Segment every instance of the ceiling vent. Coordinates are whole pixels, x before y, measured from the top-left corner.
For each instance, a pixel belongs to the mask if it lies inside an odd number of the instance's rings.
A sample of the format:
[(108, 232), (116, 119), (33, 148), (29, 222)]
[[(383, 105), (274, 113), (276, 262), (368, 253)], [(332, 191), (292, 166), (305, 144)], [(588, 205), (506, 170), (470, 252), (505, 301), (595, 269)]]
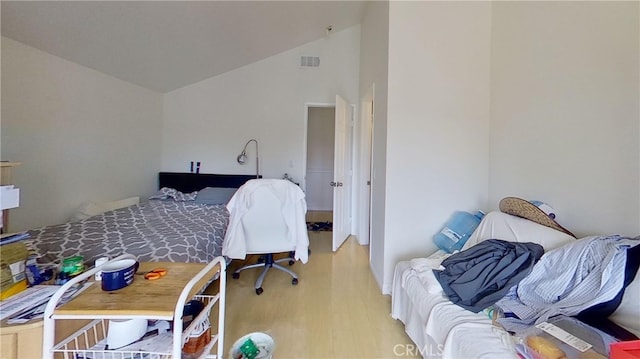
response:
[(316, 56), (301, 56), (301, 59), (300, 66), (304, 68), (315, 68), (319, 67), (320, 63), (320, 58)]

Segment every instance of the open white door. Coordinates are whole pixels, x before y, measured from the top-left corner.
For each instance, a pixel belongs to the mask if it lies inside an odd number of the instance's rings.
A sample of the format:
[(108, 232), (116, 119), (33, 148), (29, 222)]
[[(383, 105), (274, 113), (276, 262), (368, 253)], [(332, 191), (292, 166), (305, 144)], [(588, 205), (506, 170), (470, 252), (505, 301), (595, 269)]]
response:
[(335, 128), (334, 179), (330, 184), (333, 188), (333, 251), (336, 251), (348, 237), (351, 233), (351, 181), (351, 131), (352, 109), (343, 98), (338, 95), (336, 96), (335, 117)]

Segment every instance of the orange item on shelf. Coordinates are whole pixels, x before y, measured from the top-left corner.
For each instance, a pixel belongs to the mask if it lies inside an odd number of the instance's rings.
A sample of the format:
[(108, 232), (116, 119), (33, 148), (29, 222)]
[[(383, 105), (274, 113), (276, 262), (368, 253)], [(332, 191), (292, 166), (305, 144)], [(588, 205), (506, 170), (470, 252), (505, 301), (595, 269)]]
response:
[(167, 274), (167, 270), (163, 268), (156, 268), (144, 274), (144, 278), (148, 280), (154, 280), (158, 279)]

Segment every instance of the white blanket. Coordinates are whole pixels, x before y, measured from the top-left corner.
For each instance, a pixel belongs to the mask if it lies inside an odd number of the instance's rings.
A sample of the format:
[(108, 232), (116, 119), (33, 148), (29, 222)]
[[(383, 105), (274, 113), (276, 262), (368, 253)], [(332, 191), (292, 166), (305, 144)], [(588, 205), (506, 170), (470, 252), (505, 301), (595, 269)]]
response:
[(232, 259), (244, 259), (247, 253), (246, 244), (246, 236), (241, 222), (242, 218), (248, 211), (254, 203), (253, 194), (258, 188), (264, 187), (269, 189), (280, 199), (283, 218), (288, 229), (287, 238), (290, 243), (295, 244), (295, 259), (306, 263), (308, 259), (308, 250), (309, 242), (305, 218), (306, 206), (305, 194), (299, 187), (287, 180), (275, 179), (256, 179), (248, 181), (238, 189), (227, 205), (230, 214), (229, 223), (225, 236), (222, 254)]
[(423, 358), (452, 359), (483, 358), (492, 359), (517, 358), (514, 345), (508, 333), (492, 324), (491, 320), (483, 313), (472, 313), (450, 302), (443, 292), (430, 267), (437, 267), (442, 259), (442, 253), (437, 253), (432, 257), (412, 260), (398, 263), (394, 275), (392, 302), (392, 317), (403, 321), (407, 333), (417, 346)]

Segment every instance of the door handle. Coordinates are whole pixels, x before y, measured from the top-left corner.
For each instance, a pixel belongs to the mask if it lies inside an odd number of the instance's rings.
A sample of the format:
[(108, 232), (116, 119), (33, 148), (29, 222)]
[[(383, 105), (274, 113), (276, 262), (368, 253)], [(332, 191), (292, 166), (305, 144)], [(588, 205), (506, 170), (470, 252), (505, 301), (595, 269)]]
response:
[(341, 187), (344, 185), (342, 184), (344, 183), (340, 182), (331, 181), (330, 184), (331, 187)]
[(341, 182), (337, 182), (337, 187), (342, 187), (343, 185), (343, 183)]

